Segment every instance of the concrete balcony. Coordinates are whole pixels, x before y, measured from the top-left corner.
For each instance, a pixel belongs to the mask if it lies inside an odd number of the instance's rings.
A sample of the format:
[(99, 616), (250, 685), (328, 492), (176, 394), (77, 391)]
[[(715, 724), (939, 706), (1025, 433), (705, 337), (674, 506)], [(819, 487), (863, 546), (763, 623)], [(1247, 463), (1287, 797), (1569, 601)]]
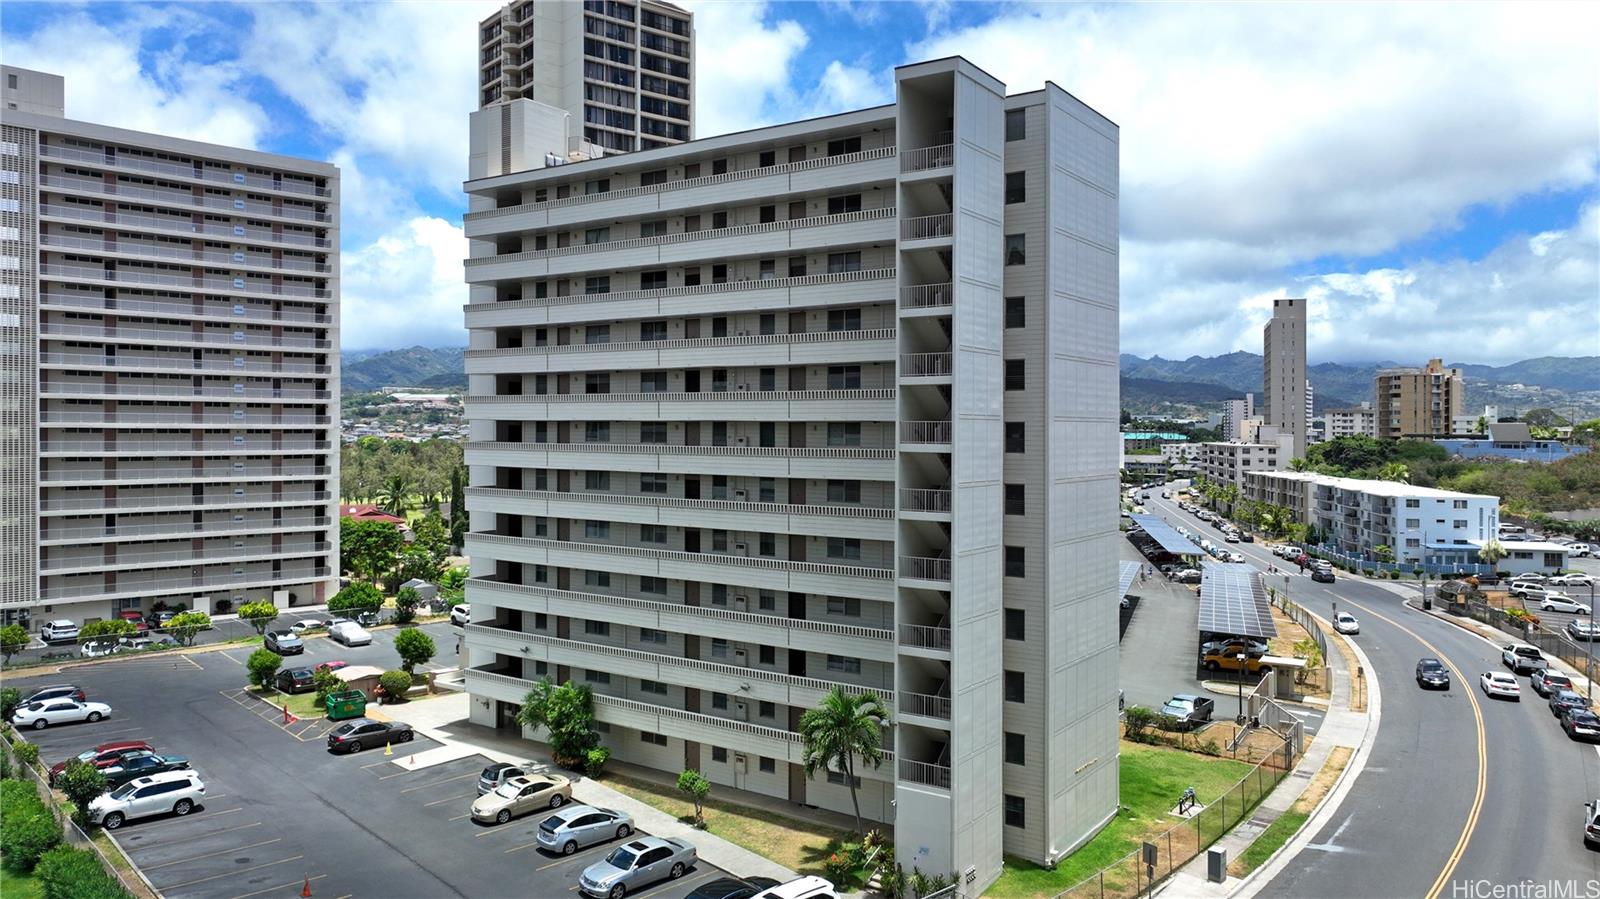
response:
[(945, 143), (937, 145), (909, 150), (900, 155), (900, 171), (904, 174), (917, 173), (947, 169), (953, 166), (953, 143)]
[(329, 391), (309, 389), (248, 388), (237, 390), (224, 387), (200, 388), (178, 385), (161, 386), (157, 384), (125, 380), (109, 384), (48, 382), (40, 385), (40, 396), (47, 397), (143, 398), (178, 399), (248, 400), (274, 400), (301, 403), (323, 403), (330, 399)]
[(801, 309), (845, 305), (866, 305), (891, 299), (895, 268), (875, 269), (642, 290), (521, 299), (487, 303), (472, 303), (464, 306), (467, 328), (534, 326), (600, 320), (621, 320), (651, 317), (675, 317), (744, 312), (753, 309)]
[(111, 511), (121, 512), (168, 511), (180, 509), (316, 507), (325, 507), (333, 502), (332, 493), (302, 492), (291, 493), (248, 492), (244, 495), (205, 495), (197, 497), (188, 494), (176, 495), (165, 494), (146, 496), (43, 496), (40, 501), (41, 514), (78, 515)]
[(468, 556), (522, 563), (606, 571), (681, 580), (711, 580), (753, 588), (847, 596), (888, 601), (894, 598), (893, 569), (713, 553), (658, 549), (629, 545), (579, 542), (470, 532), (466, 539)]
[(901, 421), (899, 436), (901, 446), (925, 452), (951, 452), (953, 436), (952, 422), (947, 419), (934, 421)]
[(266, 298), (281, 298), (328, 299), (332, 296), (329, 290), (295, 282), (281, 283), (245, 278), (206, 278), (178, 272), (169, 267), (160, 269), (139, 267), (117, 269), (46, 262), (39, 266), (41, 281), (127, 285), (229, 296), (250, 296)]
[(325, 416), (288, 415), (276, 416), (268, 414), (234, 416), (179, 413), (84, 412), (47, 411), (39, 415), (39, 423), (44, 426), (70, 426), (104, 428), (147, 428), (180, 426), (196, 428), (325, 428), (331, 421)]
[(902, 310), (941, 309), (950, 308), (953, 304), (953, 284), (949, 282), (900, 287), (900, 306)]
[(121, 211), (114, 208), (98, 209), (81, 205), (66, 205), (41, 202), (40, 219), (75, 223), (88, 222), (94, 225), (122, 227), (181, 236), (202, 235), (236, 243), (251, 243), (266, 246), (291, 246), (310, 249), (332, 249), (330, 239), (299, 232), (281, 232), (243, 225), (195, 224), (188, 218), (177, 216), (158, 216)]
[(215, 185), (230, 185), (257, 192), (263, 191), (280, 192), (287, 195), (311, 197), (330, 197), (331, 191), (311, 183), (292, 179), (272, 178), (202, 166), (176, 164), (127, 155), (108, 156), (103, 153), (71, 147), (46, 145), (39, 147), (39, 155), (48, 160), (59, 160), (77, 166), (88, 166), (110, 171), (148, 173), (162, 177)]
[(196, 361), (189, 357), (175, 355), (158, 357), (122, 355), (110, 356), (99, 354), (64, 352), (46, 352), (38, 354), (39, 364), (42, 368), (79, 370), (158, 371), (162, 372), (179, 371), (198, 374), (234, 375), (241, 374), (282, 374), (326, 376), (330, 373), (330, 366), (306, 362), (283, 362), (273, 363), (240, 357), (235, 359), (212, 357)]
[(877, 691), (887, 704), (892, 704), (892, 692), (881, 685), (873, 686), (798, 676), (764, 669), (696, 659), (477, 624), (468, 624), (463, 628), (468, 648), (561, 665), (604, 671), (613, 675), (651, 680), (805, 708), (814, 708), (833, 687), (840, 687), (853, 696)]
[(329, 340), (306, 337), (278, 337), (265, 332), (208, 330), (198, 334), (176, 328), (162, 329), (148, 329), (117, 326), (71, 325), (53, 321), (39, 323), (40, 338), (46, 340), (88, 340), (144, 346), (154, 345), (177, 346), (224, 346), (247, 349), (266, 348), (287, 348), (307, 350), (330, 350)]
[(41, 470), (39, 477), (40, 483), (45, 485), (103, 483), (120, 485), (240, 481), (265, 483), (304, 480), (321, 480), (330, 477), (330, 469), (292, 466), (276, 469), (269, 466), (228, 467), (208, 466), (197, 470), (185, 464), (186, 460), (181, 460), (169, 465), (158, 466), (120, 467), (102, 470)]
[(901, 241), (910, 241), (947, 240), (953, 236), (953, 215), (948, 213), (906, 218), (901, 221), (900, 236)]
[(215, 210), (258, 219), (279, 219), (299, 223), (330, 224), (333, 219), (323, 203), (317, 208), (253, 201), (240, 198), (226, 198), (208, 194), (202, 195), (177, 190), (141, 187), (126, 183), (42, 173), (39, 177), (40, 195), (64, 193), (97, 198), (114, 198), (140, 204), (160, 205), (174, 208)]
[(764, 198), (894, 180), (896, 147), (885, 147), (851, 153), (642, 186), (630, 187), (597, 194), (585, 194), (469, 213), (463, 218), (466, 236), (471, 238), (575, 224), (602, 219), (618, 219), (689, 210), (708, 205), (730, 206), (751, 203)]
[(47, 310), (78, 311), (87, 310), (104, 314), (133, 315), (191, 320), (255, 323), (280, 323), (327, 326), (332, 323), (332, 317), (324, 314), (271, 309), (255, 304), (204, 304), (197, 306), (191, 302), (112, 299), (96, 296), (48, 293), (41, 297), (40, 307)]
[(898, 777), (903, 781), (946, 790), (951, 790), (950, 768), (948, 766), (902, 758), (898, 760)]
[(951, 648), (951, 630), (947, 627), (905, 624), (900, 624), (898, 630), (898, 645), (903, 649), (930, 651), (939, 654), (935, 658), (947, 658)]
[(623, 393), (467, 396), (464, 415), (468, 419), (583, 421), (602, 419), (613, 421), (893, 421), (896, 411), (893, 387), (850, 390), (755, 391)]
[(947, 589), (951, 579), (951, 560), (947, 558), (902, 555), (898, 558), (900, 563), (899, 572), (901, 579), (930, 582), (943, 585), (940, 589)]
[(326, 276), (332, 271), (327, 264), (296, 258), (274, 258), (258, 255), (254, 256), (241, 252), (204, 251), (168, 244), (152, 244), (136, 239), (111, 242), (99, 237), (74, 237), (48, 233), (40, 235), (39, 246), (48, 249), (113, 258), (146, 260), (150, 259), (171, 260), (214, 268), (245, 269), (274, 274), (289, 272), (314, 276)]
[(906, 353), (900, 355), (898, 373), (901, 381), (907, 381), (920, 384), (950, 384), (953, 371), (953, 354), (949, 352), (935, 352), (933, 353)]
[(190, 439), (164, 440), (140, 440), (138, 435), (121, 435), (122, 439), (108, 443), (105, 437), (82, 439), (65, 438), (44, 440), (37, 445), (40, 456), (75, 456), (90, 455), (98, 457), (169, 455), (173, 456), (282, 455), (286, 457), (320, 458), (330, 452), (331, 444), (297, 441), (274, 444), (263, 437), (248, 440), (243, 444), (235, 444), (230, 441), (203, 441), (197, 444)]
[(943, 515), (947, 517), (951, 511), (952, 492), (948, 489), (901, 488), (899, 492), (900, 499), (899, 510), (904, 513), (930, 513)]
[(466, 259), (467, 283), (487, 284), (499, 281), (518, 281), (541, 276), (675, 264), (700, 260), (761, 256), (860, 244), (887, 243), (893, 240), (895, 208), (882, 208), (784, 221), (620, 240)]
[(327, 531), (332, 525), (307, 518), (275, 522), (245, 521), (237, 523), (219, 522), (170, 522), (138, 525), (132, 524), (106, 525), (102, 524), (49, 527), (39, 533), (39, 544), (43, 546), (79, 543), (86, 541), (109, 542), (171, 538), (186, 539), (201, 536), (206, 538), (242, 536), (266, 533), (277, 534)]
[[(912, 692), (903, 690), (898, 692), (898, 709), (902, 718), (918, 718), (933, 722), (933, 726), (948, 727), (951, 719), (951, 702), (950, 697)], [(925, 723), (912, 721), (906, 723)]]
[(197, 565), (214, 565), (317, 556), (326, 556), (331, 548), (306, 543), (275, 548), (271, 546), (193, 548), (191, 538), (175, 539), (168, 547), (112, 552), (84, 553), (80, 552), (54, 559), (46, 557), (40, 560), (40, 575), (46, 576), (105, 571), (152, 571), (164, 568), (191, 568)]
[(637, 494), (540, 491), (477, 487), (466, 489), (467, 509), (472, 512), (542, 516), (578, 520), (591, 519), (682, 527), (771, 532), (824, 537), (830, 536), (889, 541), (894, 540), (894, 509), (847, 505), (797, 504), (700, 499)]
[(552, 588), (534, 585), (509, 584), (475, 577), (467, 582), (468, 599), (483, 608), (489, 606), (520, 611), (608, 621), (615, 624), (755, 643), (805, 652), (842, 654), (882, 662), (893, 662), (892, 631), (824, 621), (790, 618), (706, 605), (695, 605)]
[(838, 478), (887, 481), (896, 479), (894, 448), (820, 447), (700, 446), (623, 443), (552, 443), (476, 441), (465, 444), (466, 464), (674, 474), (723, 474), (731, 476), (778, 477), (818, 479)]
[(326, 581), (334, 577), (324, 569), (320, 574), (313, 566), (282, 571), (275, 576), (269, 572), (251, 573), (235, 576), (230, 573), (202, 573), (186, 577), (146, 579), (108, 584), (101, 582), (76, 583), (67, 585), (42, 585), (39, 591), (40, 600), (52, 602), (75, 602), (140, 597), (153, 601), (169, 596), (183, 597), (206, 595), (225, 598), (236, 590), (277, 586), (290, 586), (315, 581)]
[(848, 331), (830, 331), (724, 337), (675, 339), (474, 350), (466, 351), (466, 374), (531, 373), (668, 368), (741, 367), (842, 364), (888, 360), (894, 358), (896, 330), (889, 328)]

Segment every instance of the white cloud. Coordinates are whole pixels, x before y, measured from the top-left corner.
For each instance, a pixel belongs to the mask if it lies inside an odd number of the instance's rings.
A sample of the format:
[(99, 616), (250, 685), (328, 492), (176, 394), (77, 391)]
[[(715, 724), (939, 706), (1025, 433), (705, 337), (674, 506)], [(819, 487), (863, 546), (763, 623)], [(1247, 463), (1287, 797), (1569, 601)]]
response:
[(343, 253), (341, 270), (341, 345), (346, 349), (388, 348), (418, 344), (433, 346), (456, 346), (466, 344), (462, 310), (468, 296), (462, 273), (462, 262), (469, 250), (461, 226), (435, 217), (419, 216), (402, 224), (369, 245)]
[(694, 12), (698, 71), (695, 77), (695, 137), (706, 137), (744, 130), (777, 121), (769, 104), (788, 91), (791, 66), (810, 40), (801, 25), (791, 20), (782, 20), (769, 25), (763, 21), (769, 5), (765, 3), (697, 2), (683, 4)]

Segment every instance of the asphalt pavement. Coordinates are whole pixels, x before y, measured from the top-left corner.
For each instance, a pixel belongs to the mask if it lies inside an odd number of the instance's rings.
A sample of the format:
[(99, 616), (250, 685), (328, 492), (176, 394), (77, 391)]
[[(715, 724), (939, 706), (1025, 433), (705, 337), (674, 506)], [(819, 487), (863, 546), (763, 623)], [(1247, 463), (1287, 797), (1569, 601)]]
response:
[[(1335, 606), (1358, 617), (1362, 633), (1352, 638), (1367, 653), (1383, 695), (1382, 719), (1367, 764), (1332, 819), (1283, 873), (1263, 888), (1261, 895), (1296, 897), (1478, 896), (1477, 884), (1560, 883), (1579, 896), (1600, 880), (1600, 854), (1585, 849), (1580, 836), (1584, 800), (1600, 797), (1600, 754), (1593, 745), (1570, 742), (1523, 677), (1524, 699), (1519, 703), (1485, 698), (1476, 681), (1482, 672), (1501, 669), (1498, 647), (1455, 625), (1402, 603), (1421, 594), (1418, 584), (1380, 584), (1342, 576), (1333, 584), (1319, 584), (1297, 573), (1286, 576), (1291, 598), (1329, 619)], [(1451, 691), (1420, 691), (1414, 681), (1415, 663), (1423, 656), (1439, 657), (1456, 670)], [(1282, 564), (1259, 544), (1230, 545), (1262, 568)], [(1196, 520), (1173, 504), (1153, 497), (1152, 509), (1174, 523)]]

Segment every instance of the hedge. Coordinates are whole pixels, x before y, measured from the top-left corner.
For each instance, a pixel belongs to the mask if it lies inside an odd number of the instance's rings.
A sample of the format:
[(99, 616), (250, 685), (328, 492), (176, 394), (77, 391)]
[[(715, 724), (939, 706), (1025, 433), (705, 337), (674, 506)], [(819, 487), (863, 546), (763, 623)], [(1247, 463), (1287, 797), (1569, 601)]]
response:
[(129, 895), (115, 879), (108, 875), (93, 852), (61, 845), (42, 855), (33, 873), (44, 899), (128, 899)]
[(62, 841), (62, 828), (40, 798), (31, 784), (19, 781), (7, 781), (0, 789), (0, 800), (4, 805), (4, 816), (0, 820), (0, 855), (6, 868), (21, 875), (31, 872), (42, 856)]

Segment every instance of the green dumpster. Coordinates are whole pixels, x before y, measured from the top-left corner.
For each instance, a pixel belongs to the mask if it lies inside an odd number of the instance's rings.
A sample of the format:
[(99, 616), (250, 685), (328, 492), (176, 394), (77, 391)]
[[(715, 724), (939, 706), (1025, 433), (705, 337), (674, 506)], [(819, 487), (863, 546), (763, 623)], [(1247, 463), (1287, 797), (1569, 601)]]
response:
[(351, 690), (333, 693), (328, 696), (326, 702), (327, 717), (331, 720), (337, 720), (360, 717), (364, 715), (366, 702), (366, 696), (359, 690)]

